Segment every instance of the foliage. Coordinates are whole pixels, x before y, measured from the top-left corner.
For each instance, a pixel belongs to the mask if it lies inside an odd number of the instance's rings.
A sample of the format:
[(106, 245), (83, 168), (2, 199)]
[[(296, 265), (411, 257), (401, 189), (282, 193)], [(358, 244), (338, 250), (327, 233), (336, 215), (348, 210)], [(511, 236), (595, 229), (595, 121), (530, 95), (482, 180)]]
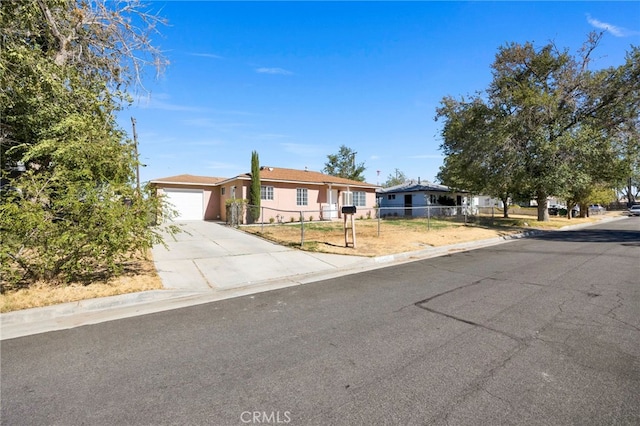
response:
[(408, 180), (406, 176), (403, 172), (396, 168), (395, 170), (395, 174), (389, 174), (386, 181), (385, 182), (382, 186), (385, 188), (388, 188), (393, 186), (400, 185), (404, 183)]
[(576, 57), (549, 44), (536, 49), (530, 42), (523, 45), (514, 43), (501, 47), (492, 66), (493, 79), (484, 97), (476, 94), (469, 100), (444, 97), (436, 117), (445, 119), (442, 148), (447, 156), (439, 177), (446, 185), (502, 198), (510, 196), (517, 199), (535, 198), (538, 202), (538, 220), (548, 221), (546, 202), (549, 195), (561, 196), (576, 202), (586, 202), (592, 186), (606, 184), (613, 187), (637, 168), (638, 156), (637, 126), (640, 92), (640, 50), (634, 46), (621, 67), (594, 71), (589, 70), (590, 59), (602, 36), (592, 33)]
[(149, 226), (150, 219), (162, 209), (162, 203), (147, 190), (143, 195), (133, 192), (133, 176), (137, 161), (133, 145), (117, 125), (115, 115), (127, 98), (126, 89), (139, 83), (144, 65), (152, 63), (160, 69), (165, 62), (151, 43), (149, 33), (161, 19), (147, 13), (137, 0), (124, 2), (56, 0), (38, 0), (31, 2), (5, 2), (0, 9), (0, 25), (3, 29), (0, 69), (0, 138), (2, 162), (2, 202), (0, 212), (2, 285), (26, 284), (38, 279), (87, 279), (96, 274), (117, 274), (127, 256), (141, 256), (154, 242), (160, 242), (160, 234)]
[(338, 154), (331, 154), (327, 156), (328, 160), (323, 171), (330, 175), (357, 181), (363, 182), (364, 178), (363, 174), (366, 169), (363, 163), (356, 164), (355, 156), (358, 153), (344, 145), (341, 145)]
[(504, 118), (500, 111), (484, 103), (479, 96), (468, 101), (462, 100), (458, 101), (446, 96), (437, 112), (439, 117), (447, 117), (442, 133), (445, 141), (442, 147), (445, 153), (445, 159), (438, 175), (438, 180), (455, 190), (465, 190), (498, 198), (503, 201), (504, 208), (503, 217), (508, 218), (508, 200), (514, 197), (519, 190), (519, 186), (524, 180), (522, 174), (516, 166), (518, 158), (517, 153), (511, 146)]
[(249, 204), (250, 206), (248, 210), (250, 223), (257, 221), (260, 216), (260, 210), (261, 194), (259, 157), (257, 152), (253, 150), (251, 158), (251, 178), (249, 194)]
[(226, 222), (233, 226), (237, 226), (244, 223), (244, 220), (247, 209), (248, 199), (237, 199), (228, 199), (225, 201), (226, 215)]
[(591, 189), (590, 194), (588, 198), (591, 204), (599, 204), (605, 206), (616, 201), (616, 193), (614, 189), (601, 186), (596, 186)]
[(20, 191), (3, 192), (0, 208), (0, 231), (4, 240), (0, 250), (2, 282), (2, 292), (19, 283), (41, 280), (85, 281), (120, 273), (126, 263), (162, 241), (159, 230), (148, 225), (161, 210), (160, 200), (156, 197), (138, 198), (130, 185), (94, 187), (91, 183), (66, 181), (62, 191), (55, 178), (51, 178), (45, 174), (29, 171), (22, 177)]
[(627, 205), (630, 206), (640, 197), (640, 114), (638, 114), (635, 120), (628, 120), (619, 130), (620, 151), (622, 152), (621, 159), (622, 164), (625, 170), (625, 176), (623, 176), (615, 187), (622, 198), (627, 199)]

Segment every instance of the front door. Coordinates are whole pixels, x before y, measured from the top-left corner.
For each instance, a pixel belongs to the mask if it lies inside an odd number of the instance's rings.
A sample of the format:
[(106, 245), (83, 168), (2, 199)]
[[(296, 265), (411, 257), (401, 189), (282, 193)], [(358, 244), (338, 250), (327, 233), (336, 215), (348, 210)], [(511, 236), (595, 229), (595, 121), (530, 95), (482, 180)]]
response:
[(405, 216), (412, 216), (412, 194), (406, 194), (405, 193), (404, 198)]
[(338, 189), (327, 189), (327, 194), (328, 214), (327, 218), (338, 218)]

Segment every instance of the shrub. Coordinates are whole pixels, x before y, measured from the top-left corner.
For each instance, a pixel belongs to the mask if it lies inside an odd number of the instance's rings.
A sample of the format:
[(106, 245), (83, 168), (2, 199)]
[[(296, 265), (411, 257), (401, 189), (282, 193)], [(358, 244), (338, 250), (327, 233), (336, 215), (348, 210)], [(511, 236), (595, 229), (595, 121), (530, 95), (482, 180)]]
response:
[[(127, 185), (117, 188), (108, 186), (96, 187), (89, 183), (66, 182), (63, 189), (46, 176), (29, 173), (20, 180), (22, 193), (3, 197), (0, 207), (0, 229), (3, 241), (0, 250), (1, 293), (17, 285), (26, 285), (39, 280), (52, 280), (61, 282), (78, 281), (89, 281), (98, 277), (103, 278), (120, 273), (127, 262), (143, 257), (153, 244), (163, 241), (157, 228), (149, 226), (149, 217), (160, 213), (161, 201), (156, 197), (137, 196)], [(170, 233), (178, 232), (176, 226), (168, 226)]]
[(247, 208), (248, 202), (246, 199), (227, 199), (225, 203), (226, 213), (226, 223), (235, 226), (245, 223), (244, 222), (245, 215), (248, 216)]

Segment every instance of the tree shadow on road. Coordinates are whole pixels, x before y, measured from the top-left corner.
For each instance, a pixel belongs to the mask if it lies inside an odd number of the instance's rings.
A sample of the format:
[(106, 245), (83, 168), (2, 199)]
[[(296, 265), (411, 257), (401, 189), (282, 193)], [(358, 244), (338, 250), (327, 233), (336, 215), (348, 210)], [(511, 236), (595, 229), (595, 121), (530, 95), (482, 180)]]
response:
[(640, 230), (595, 229), (583, 229), (581, 230), (565, 231), (559, 232), (555, 231), (543, 232), (530, 238), (548, 241), (571, 242), (613, 243), (621, 243), (625, 246), (631, 246), (640, 247)]

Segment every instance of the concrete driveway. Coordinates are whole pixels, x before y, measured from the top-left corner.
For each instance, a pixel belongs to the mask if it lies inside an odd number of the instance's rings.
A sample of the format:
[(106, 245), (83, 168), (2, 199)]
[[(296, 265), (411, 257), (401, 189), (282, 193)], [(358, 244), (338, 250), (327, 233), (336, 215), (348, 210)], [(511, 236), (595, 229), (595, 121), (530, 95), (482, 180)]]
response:
[(153, 247), (153, 255), (156, 266), (165, 288), (173, 289), (210, 291), (242, 287), (292, 277), (299, 280), (301, 276), (329, 273), (361, 264), (369, 258), (306, 252), (281, 246), (243, 232), (219, 222), (190, 221), (178, 223), (183, 231), (173, 237), (165, 235), (166, 248), (160, 245)]

